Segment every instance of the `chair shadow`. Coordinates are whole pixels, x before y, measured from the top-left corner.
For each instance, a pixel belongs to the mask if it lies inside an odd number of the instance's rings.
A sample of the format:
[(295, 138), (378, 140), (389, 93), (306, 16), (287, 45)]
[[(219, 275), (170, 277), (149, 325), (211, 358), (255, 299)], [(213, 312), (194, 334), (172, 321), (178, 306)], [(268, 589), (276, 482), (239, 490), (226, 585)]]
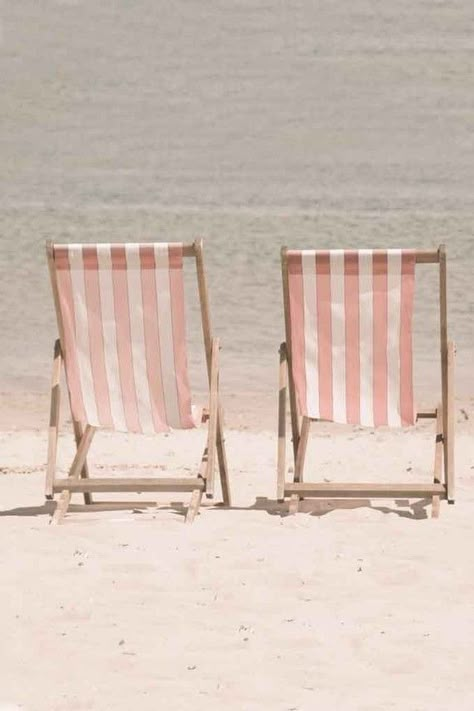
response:
[[(336, 499), (303, 499), (298, 506), (298, 513), (319, 517), (328, 515), (337, 510), (348, 509), (367, 508), (385, 514), (394, 514), (400, 517), (415, 520), (428, 519), (427, 507), (431, 505), (431, 499), (423, 499), (411, 503), (406, 499), (395, 500), (394, 506), (380, 505), (374, 505), (371, 499), (346, 500)], [(178, 501), (160, 505), (157, 501), (102, 501), (91, 504), (71, 504), (67, 513), (78, 513), (125, 510), (133, 513), (140, 514), (151, 508), (157, 511), (171, 511), (181, 517), (185, 517), (188, 506), (186, 502)], [(207, 504), (203, 502), (201, 511), (207, 508), (217, 511), (263, 511), (270, 515), (284, 518), (290, 516), (288, 501), (281, 503), (276, 500), (265, 497), (256, 497), (255, 502), (249, 506), (236, 506), (226, 507), (222, 504)], [(16, 516), (21, 517), (32, 517), (50, 515), (54, 513), (56, 502), (48, 501), (38, 506), (18, 507), (0, 511), (0, 517)]]
[[(298, 501), (298, 513), (319, 517), (326, 516), (337, 510), (367, 508), (385, 514), (394, 514), (402, 518), (421, 520), (428, 518), (427, 508), (431, 503), (431, 499), (422, 499), (412, 503), (407, 499), (396, 499), (393, 506), (376, 504), (370, 499), (314, 499), (309, 498)], [(268, 514), (283, 517), (294, 515), (289, 513), (289, 502), (280, 503), (275, 500), (271, 500), (264, 497), (257, 497), (254, 505), (249, 509), (258, 510), (266, 510)]]
[[(313, 499), (309, 498), (299, 501), (298, 513), (319, 517), (327, 515), (337, 510), (348, 509), (367, 508), (385, 514), (394, 514), (400, 517), (415, 520), (421, 520), (429, 518), (427, 509), (432, 503), (431, 499), (422, 499), (412, 503), (407, 499), (398, 499), (394, 501), (394, 506), (376, 505), (369, 499), (356, 499), (352, 500), (336, 499)], [(213, 505), (214, 509), (225, 511), (231, 510), (244, 511), (264, 511), (269, 515), (278, 516), (282, 518), (290, 516), (288, 501), (282, 502), (264, 497), (257, 497), (253, 505), (241, 507), (235, 506), (227, 507), (220, 505)]]
[(46, 515), (52, 515), (55, 508), (55, 501), (48, 501), (41, 505), (37, 506), (18, 507), (10, 509), (6, 509), (0, 512), (0, 517), (9, 517), (13, 516), (24, 517), (32, 517)]
[[(154, 501), (138, 501), (102, 501), (91, 504), (80, 504), (74, 503), (69, 505), (68, 509), (68, 513), (96, 512), (112, 511), (128, 511), (138, 513), (142, 513), (149, 508), (153, 508), (157, 510), (172, 510), (185, 516), (188, 507), (182, 502), (173, 502), (161, 505)], [(37, 506), (17, 507), (0, 511), (0, 517), (31, 517), (49, 515), (54, 513), (57, 502), (52, 500)]]

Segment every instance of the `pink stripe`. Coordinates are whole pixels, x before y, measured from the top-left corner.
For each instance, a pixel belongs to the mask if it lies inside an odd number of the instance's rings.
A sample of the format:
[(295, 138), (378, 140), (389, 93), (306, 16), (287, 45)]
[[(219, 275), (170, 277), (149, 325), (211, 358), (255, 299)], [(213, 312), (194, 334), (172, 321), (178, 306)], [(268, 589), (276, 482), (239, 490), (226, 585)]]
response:
[(89, 339), (91, 368), (93, 379), (95, 398), (100, 426), (111, 428), (114, 426), (111, 410), (108, 384), (105, 364), (102, 316), (97, 250), (96, 246), (84, 246), (82, 251), (84, 268), (84, 277)]
[(300, 252), (288, 252), (287, 256), (288, 272), (288, 280), (290, 315), (291, 349), (292, 371), (301, 414), (306, 415), (308, 411), (306, 393), (305, 350), (304, 293), (302, 269), (302, 256)]
[(400, 408), (401, 422), (403, 426), (413, 425), (415, 421), (412, 362), (412, 325), (415, 273), (415, 257), (413, 252), (405, 251), (402, 254), (401, 304), (400, 337)]
[(387, 328), (387, 313), (388, 309), (387, 300), (387, 255), (383, 252), (373, 253), (373, 384), (373, 394), (374, 422), (375, 426), (387, 425), (388, 419), (387, 406), (388, 397)]
[(75, 329), (75, 315), (72, 286), (68, 253), (68, 248), (58, 246), (53, 249), (60, 308), (62, 318), (65, 342), (63, 343), (67, 383), (70, 395), (72, 415), (75, 420), (83, 424), (87, 422), (81, 386), (77, 356)]
[(169, 253), (169, 271), (173, 336), (174, 364), (181, 428), (195, 428), (191, 413), (191, 396), (187, 373), (186, 340), (184, 294), (183, 271), (183, 252), (181, 244), (170, 244), (168, 249)]
[(332, 335), (331, 302), (330, 263), (329, 252), (316, 254), (317, 293), (318, 344), (320, 415), (321, 419), (333, 420), (332, 379)]
[(138, 414), (138, 408), (133, 366), (131, 340), (130, 317), (128, 293), (126, 252), (124, 246), (114, 245), (111, 249), (112, 273), (117, 342), (117, 349), (119, 365), (119, 372), (124, 410), (127, 427), (129, 432), (142, 432)]
[(169, 431), (166, 414), (161, 366), (159, 330), (157, 308), (157, 298), (154, 250), (154, 246), (140, 246), (141, 281), (142, 287), (143, 313), (147, 370), (147, 376), (150, 392), (151, 410), (155, 432)]
[(358, 251), (346, 251), (344, 256), (345, 282), (344, 292), (345, 298), (345, 340), (346, 344), (345, 361), (346, 385), (346, 401), (347, 423), (357, 425), (360, 421), (360, 350), (359, 327), (359, 262)]

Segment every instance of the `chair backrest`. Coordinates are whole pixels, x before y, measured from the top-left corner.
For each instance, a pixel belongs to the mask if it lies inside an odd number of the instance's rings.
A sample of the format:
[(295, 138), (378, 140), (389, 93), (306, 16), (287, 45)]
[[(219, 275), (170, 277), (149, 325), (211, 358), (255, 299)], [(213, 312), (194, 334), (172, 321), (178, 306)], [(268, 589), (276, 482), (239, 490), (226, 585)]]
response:
[(183, 268), (183, 245), (178, 243), (74, 244), (49, 246), (49, 260), (73, 419), (93, 426), (128, 432), (150, 433), (167, 431), (171, 428), (187, 429), (195, 426), (192, 412), (186, 352)]
[(412, 366), (412, 321), (416, 254), (414, 250), (326, 250), (285, 251), (284, 287), (287, 297), (286, 312), (287, 338), (290, 342), (290, 360), (292, 375), (301, 414), (311, 418), (373, 427), (382, 425), (403, 426), (415, 424)]

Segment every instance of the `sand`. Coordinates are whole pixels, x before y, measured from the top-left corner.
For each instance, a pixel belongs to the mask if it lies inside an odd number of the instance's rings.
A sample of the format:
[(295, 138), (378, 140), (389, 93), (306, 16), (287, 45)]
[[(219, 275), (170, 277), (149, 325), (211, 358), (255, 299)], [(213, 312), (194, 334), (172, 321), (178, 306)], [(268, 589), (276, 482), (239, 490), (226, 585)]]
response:
[[(442, 501), (440, 519), (430, 519), (430, 505), (408, 501), (304, 502), (297, 516), (288, 516), (286, 506), (275, 503), (275, 432), (231, 427), (226, 434), (234, 502), (231, 511), (205, 506), (192, 526), (183, 525), (185, 497), (170, 495), (167, 504), (141, 509), (85, 511), (78, 496), (62, 527), (49, 526), (50, 510), (42, 498), (47, 433), (40, 428), (1, 431), (0, 520), (1, 559), (0, 614), (0, 709), (18, 708), (30, 711), (162, 709), (311, 710), (315, 708), (370, 711), (385, 709), (473, 709), (472, 644), (474, 629), (474, 554), (473, 549), (474, 403), (458, 405), (457, 500), (453, 507)], [(432, 461), (432, 433), (426, 424), (411, 432), (366, 431), (328, 426), (313, 434), (308, 454), (307, 478), (429, 480)], [(153, 438), (103, 434), (98, 436), (91, 454), (92, 468), (101, 474), (149, 473), (152, 466), (177, 472), (197, 463), (204, 431)], [(60, 469), (64, 471), (72, 451), (71, 437), (66, 430), (61, 439)]]

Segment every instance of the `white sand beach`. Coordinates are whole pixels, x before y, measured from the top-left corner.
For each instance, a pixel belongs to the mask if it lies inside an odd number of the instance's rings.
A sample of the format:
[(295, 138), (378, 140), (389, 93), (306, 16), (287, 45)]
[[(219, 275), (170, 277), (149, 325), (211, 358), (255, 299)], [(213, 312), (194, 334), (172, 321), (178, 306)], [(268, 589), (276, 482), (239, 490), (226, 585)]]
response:
[[(160, 506), (108, 510), (97, 503), (87, 512), (78, 494), (62, 526), (49, 526), (51, 506), (42, 500), (47, 433), (41, 429), (19, 429), (1, 432), (0, 523), (2, 584), (0, 590), (2, 638), (0, 704), (9, 702), (26, 711), (162, 709), (309, 710), (313, 708), (374, 711), (381, 709), (473, 709), (472, 646), (474, 627), (473, 481), (474, 477), (473, 402), (458, 403), (457, 493), (454, 507), (442, 501), (440, 519), (431, 519), (429, 502), (388, 501), (302, 502), (298, 515), (287, 516), (287, 506), (275, 503), (276, 433), (255, 427), (226, 431), (234, 506), (229, 510), (204, 505), (193, 525), (182, 523), (189, 495), (160, 496)], [(307, 479), (431, 481), (433, 425), (425, 424), (409, 432), (363, 431), (324, 425), (314, 432), (308, 452)], [(155, 438), (107, 434), (98, 435), (91, 454), (92, 471), (103, 476), (191, 471), (199, 459), (204, 430)], [(64, 471), (72, 454), (72, 437), (65, 431), (60, 444), (60, 470)]]
[[(0, 711), (473, 711), (474, 569), (474, 361), (473, 233), (474, 14), (472, 0), (340, 0), (290, 3), (134, 0), (6, 0), (0, 4), (0, 331)], [(57, 331), (44, 243), (160, 241), (190, 242), (203, 236), (213, 332), (222, 341), (221, 380), (233, 505), (226, 510), (205, 500), (192, 526), (183, 524), (189, 495), (133, 498), (133, 506), (105, 505), (103, 494), (87, 510), (77, 494), (62, 526), (50, 526), (53, 504), (44, 500), (51, 357)], [(441, 503), (440, 517), (432, 520), (430, 501), (303, 501), (296, 516), (276, 500), (278, 347), (284, 336), (280, 249), (436, 248), (443, 242), (447, 248), (449, 337), (456, 341), (456, 504)], [(365, 430), (324, 424), (313, 430), (305, 473), (307, 481), (432, 481), (434, 424), (424, 421), (410, 431)], [(200, 457), (205, 430), (152, 438), (98, 433), (89, 456), (93, 476), (193, 474)], [(431, 265), (417, 267), (414, 327), (415, 389), (420, 405), (435, 408), (439, 399), (439, 273)], [(200, 395), (206, 382), (195, 275), (186, 274), (189, 359), (193, 394)], [(59, 471), (65, 475), (74, 451), (67, 421), (60, 438)]]

